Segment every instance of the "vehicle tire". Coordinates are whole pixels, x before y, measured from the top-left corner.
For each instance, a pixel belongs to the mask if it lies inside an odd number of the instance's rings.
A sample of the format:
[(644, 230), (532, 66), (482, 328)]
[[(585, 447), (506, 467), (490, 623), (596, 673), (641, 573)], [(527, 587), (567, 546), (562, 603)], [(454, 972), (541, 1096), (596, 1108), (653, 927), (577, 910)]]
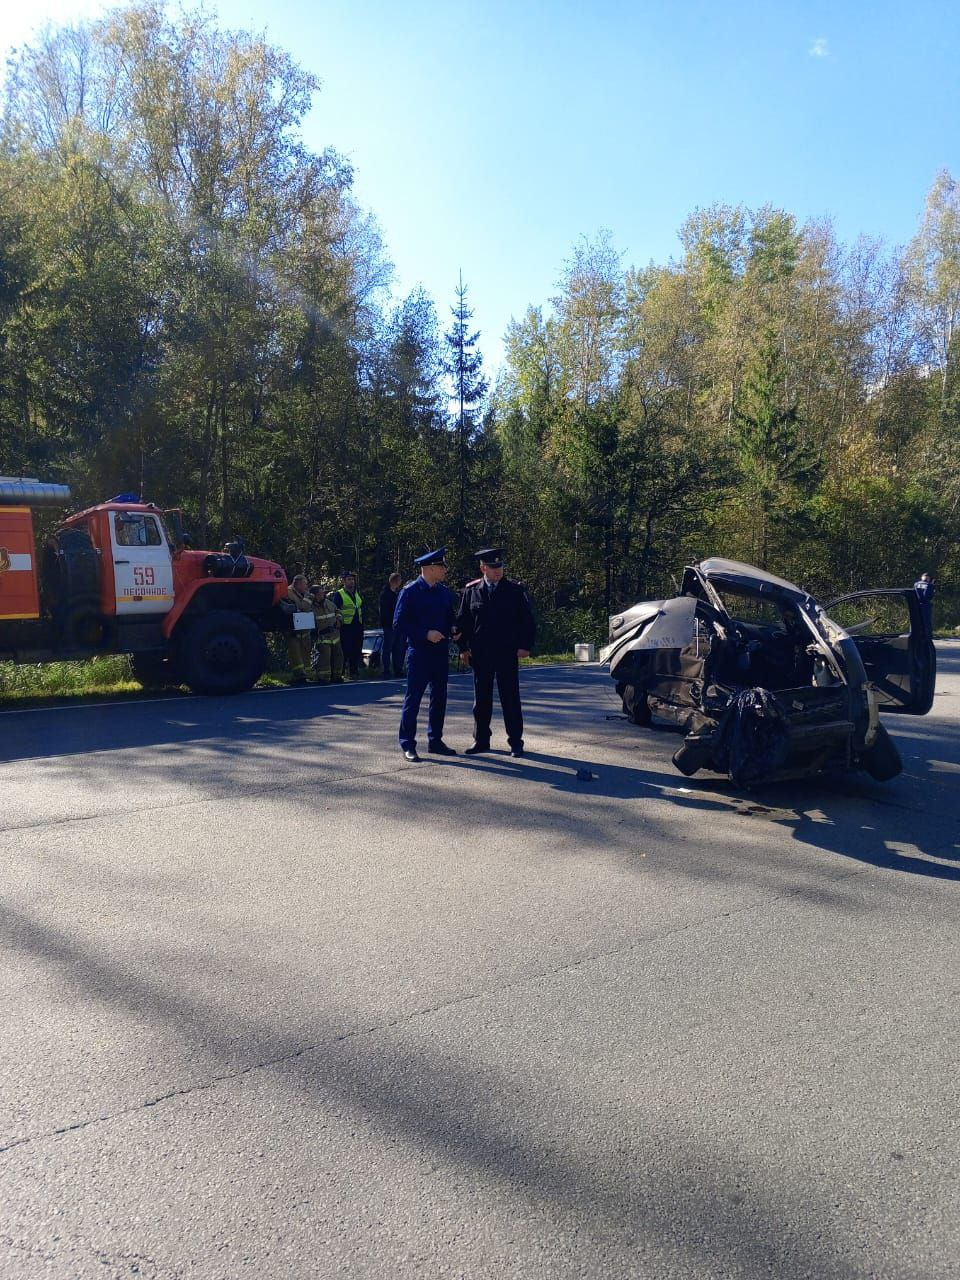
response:
[(252, 619), (242, 614), (220, 610), (215, 610), (180, 625), (176, 642), (176, 672), (194, 693), (220, 695), (236, 693), (251, 689), (268, 665), (268, 652), (263, 634)]
[(105, 646), (108, 636), (109, 624), (96, 605), (82, 604), (74, 607), (67, 613), (62, 629), (63, 641), (65, 648), (82, 650), (97, 649)]
[(681, 773), (688, 777), (692, 776), (700, 769), (708, 765), (711, 753), (709, 745), (702, 742), (685, 740), (672, 756), (672, 762)]
[(897, 776), (902, 770), (903, 766), (899, 752), (884, 725), (880, 724), (872, 746), (861, 755), (861, 765), (876, 781), (887, 781)]
[(161, 688), (179, 684), (180, 678), (165, 654), (153, 652), (129, 654), (133, 678), (146, 688)]
[(622, 687), (621, 694), (624, 713), (626, 717), (631, 723), (643, 727), (648, 726), (651, 722), (651, 713), (645, 691), (637, 689), (635, 685), (627, 684)]

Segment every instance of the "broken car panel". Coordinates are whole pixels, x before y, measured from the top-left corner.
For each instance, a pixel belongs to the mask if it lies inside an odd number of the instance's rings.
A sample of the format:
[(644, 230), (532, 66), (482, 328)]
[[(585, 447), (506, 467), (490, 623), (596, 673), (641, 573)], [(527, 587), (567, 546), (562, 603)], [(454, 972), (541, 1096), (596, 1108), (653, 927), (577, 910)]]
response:
[(762, 569), (714, 557), (685, 569), (678, 598), (638, 604), (610, 619), (610, 642), (599, 656), (609, 664), (628, 719), (637, 724), (665, 723), (684, 731), (685, 740), (674, 756), (674, 764), (687, 776), (703, 768), (725, 773), (740, 785), (838, 768), (862, 769), (881, 781), (894, 777), (903, 768), (895, 746), (878, 718), (879, 707), (920, 715), (931, 709), (935, 679), (935, 656), (928, 613), (912, 588), (858, 593), (833, 601), (830, 615), (803, 589)]

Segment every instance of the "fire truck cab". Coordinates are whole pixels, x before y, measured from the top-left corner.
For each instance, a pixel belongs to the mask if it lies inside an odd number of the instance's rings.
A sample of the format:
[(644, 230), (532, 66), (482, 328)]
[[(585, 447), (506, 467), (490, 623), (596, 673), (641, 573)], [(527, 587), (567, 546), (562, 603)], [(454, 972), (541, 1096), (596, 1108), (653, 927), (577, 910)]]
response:
[(286, 630), (290, 622), (279, 606), (288, 591), (282, 567), (270, 561), (247, 556), (240, 542), (231, 543), (220, 553), (190, 550), (179, 510), (165, 511), (128, 493), (66, 517), (46, 538), (38, 566), (35, 553), (33, 507), (66, 504), (69, 488), (0, 476), (0, 659), (29, 662), (83, 658), (106, 652), (130, 653), (135, 674), (146, 683), (185, 683), (196, 692), (216, 694), (251, 688), (267, 666), (266, 631)]

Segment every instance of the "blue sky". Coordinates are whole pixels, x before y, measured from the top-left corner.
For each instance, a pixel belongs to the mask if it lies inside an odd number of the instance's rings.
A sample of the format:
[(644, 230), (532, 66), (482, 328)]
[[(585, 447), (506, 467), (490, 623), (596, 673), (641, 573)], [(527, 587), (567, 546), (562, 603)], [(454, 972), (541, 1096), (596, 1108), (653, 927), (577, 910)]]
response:
[[(547, 303), (577, 238), (608, 228), (626, 263), (664, 262), (679, 253), (678, 228), (696, 206), (718, 202), (781, 206), (803, 220), (828, 216), (845, 242), (862, 233), (901, 245), (913, 235), (934, 175), (943, 167), (960, 176), (957, 60), (960, 53), (960, 5), (942, 0), (807, 3), (716, 1), (555, 3), (320, 0), (309, 8), (289, 0), (209, 0), (222, 25), (263, 31), (324, 81), (305, 131), (311, 146), (335, 145), (355, 166), (355, 197), (376, 215), (395, 270), (398, 295), (421, 283), (434, 298), (444, 326), (461, 268), (489, 365), (499, 363), (503, 331), (531, 303)], [(0, 45), (17, 44), (44, 17), (59, 23), (103, 10), (98, 0), (39, 0), (29, 15), (0, 17)]]

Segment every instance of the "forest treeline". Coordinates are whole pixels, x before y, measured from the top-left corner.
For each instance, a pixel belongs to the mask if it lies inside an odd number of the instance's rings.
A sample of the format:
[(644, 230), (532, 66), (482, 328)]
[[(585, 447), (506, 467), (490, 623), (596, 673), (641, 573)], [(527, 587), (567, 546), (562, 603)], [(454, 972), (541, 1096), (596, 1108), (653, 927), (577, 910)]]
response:
[(249, 34), (222, 31), (208, 15), (171, 17), (160, 5), (136, 4), (79, 28), (52, 29), (10, 59), (0, 145), (0, 472), (69, 482), (80, 505), (132, 488), (160, 505), (184, 507), (198, 546), (241, 535), (251, 550), (316, 575), (355, 565), (368, 591), (430, 544), (447, 542), (459, 577), (473, 570), (472, 549), (492, 543), (508, 547), (512, 572), (526, 580), (552, 646), (600, 634), (605, 613), (635, 599), (667, 593), (681, 564), (713, 553), (761, 564), (818, 592), (913, 581), (922, 568), (956, 584), (960, 493), (960, 190), (947, 172), (936, 178), (914, 240), (900, 251), (866, 239), (845, 247), (826, 222), (800, 225), (788, 211), (720, 206), (695, 210), (680, 230), (681, 256), (665, 265), (627, 266), (604, 233), (579, 241), (559, 269), (557, 291), (509, 326), (504, 368), (489, 387), (462, 282), (441, 310), (421, 291), (393, 302), (388, 261), (374, 218), (352, 199), (350, 165), (334, 150), (308, 149), (301, 130), (319, 83), (286, 53)]

